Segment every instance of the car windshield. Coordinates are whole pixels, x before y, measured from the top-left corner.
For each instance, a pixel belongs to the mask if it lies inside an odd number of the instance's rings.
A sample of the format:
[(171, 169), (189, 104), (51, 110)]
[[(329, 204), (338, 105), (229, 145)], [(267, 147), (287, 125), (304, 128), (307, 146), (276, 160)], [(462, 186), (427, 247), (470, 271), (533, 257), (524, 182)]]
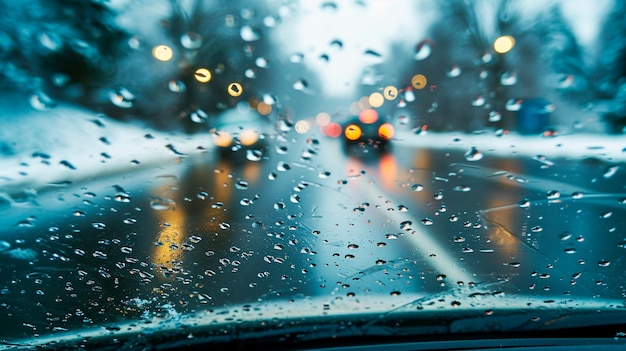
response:
[(114, 0), (1, 0), (0, 46), (0, 347), (128, 348), (173, 342), (246, 345), (249, 340), (267, 340), (263, 347), (301, 347), (311, 341), (339, 341), (361, 336), (434, 336), (532, 336), (543, 331), (570, 331), (600, 326), (612, 340), (624, 342), (626, 238), (626, 2), (615, 0), (288, 1)]

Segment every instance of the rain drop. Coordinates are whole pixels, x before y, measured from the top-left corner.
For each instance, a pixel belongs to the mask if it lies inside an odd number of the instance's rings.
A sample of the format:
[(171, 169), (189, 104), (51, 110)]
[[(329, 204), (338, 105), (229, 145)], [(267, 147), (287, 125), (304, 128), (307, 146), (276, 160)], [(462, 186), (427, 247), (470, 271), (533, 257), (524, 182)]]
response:
[(176, 204), (174, 200), (168, 199), (155, 199), (150, 202), (150, 207), (155, 210), (160, 211), (170, 210), (175, 208)]
[(454, 191), (463, 192), (467, 192), (471, 191), (471, 187), (463, 185), (458, 185), (453, 188)]
[(121, 88), (116, 89), (109, 92), (109, 97), (111, 102), (116, 106), (122, 108), (129, 108), (133, 106), (135, 99), (135, 95), (126, 88), (121, 87)]
[(248, 189), (249, 185), (247, 181), (241, 180), (240, 180), (235, 183), (235, 188), (241, 190), (243, 190)]
[(546, 195), (547, 199), (553, 200), (554, 199), (558, 199), (560, 196), (560, 192), (555, 190), (550, 190), (552, 191), (548, 191)]
[(246, 25), (241, 28), (240, 33), (241, 38), (245, 41), (249, 42), (259, 40), (261, 36), (260, 31), (248, 25)]
[(517, 74), (514, 72), (506, 72), (501, 75), (500, 79), (500, 83), (504, 86), (511, 86), (516, 84), (517, 82)]
[(477, 161), (482, 159), (484, 157), (483, 156), (482, 152), (474, 147), (473, 146), (470, 150), (465, 153), (465, 157), (467, 161)]
[(427, 58), (431, 55), (432, 51), (432, 43), (431, 41), (426, 39), (427, 40), (422, 40), (416, 47), (414, 58), (414, 59), (419, 61), (423, 60)]
[(485, 103), (485, 98), (481, 95), (479, 95), (474, 98), (473, 98), (471, 102), (472, 106), (479, 107), (484, 105)]
[(619, 169), (619, 166), (614, 166), (607, 168), (607, 169), (603, 175), (604, 178), (606, 179), (610, 178), (616, 174)]
[(454, 66), (450, 67), (446, 74), (447, 74), (447, 76), (452, 78), (457, 77), (461, 74), (461, 70), (460, 66), (456, 65), (452, 65)]
[(197, 49), (201, 47), (203, 42), (202, 36), (194, 32), (187, 32), (180, 37), (180, 42), (181, 44), (184, 48), (192, 50)]
[(255, 162), (261, 161), (263, 154), (261, 150), (247, 150), (246, 152), (246, 156), (247, 160)]

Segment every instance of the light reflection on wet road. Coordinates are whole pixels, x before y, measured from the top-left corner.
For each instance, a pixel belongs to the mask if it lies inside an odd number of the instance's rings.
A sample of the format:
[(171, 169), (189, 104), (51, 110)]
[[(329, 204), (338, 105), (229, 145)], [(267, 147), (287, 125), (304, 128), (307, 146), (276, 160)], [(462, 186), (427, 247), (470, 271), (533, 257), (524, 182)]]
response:
[[(281, 141), (271, 140), (263, 161), (217, 159), (209, 152), (148, 169), (69, 186), (39, 194), (36, 205), (14, 209), (6, 219), (2, 236), (10, 248), (1, 250), (4, 293), (24, 296), (3, 318), (11, 319), (11, 336), (47, 331), (48, 325), (24, 327), (24, 320), (45, 320), (42, 316), (50, 313), (60, 327), (89, 324), (99, 318), (111, 322), (126, 316), (136, 317), (172, 306), (175, 310), (190, 311), (238, 303), (313, 297), (350, 298), (379, 294), (388, 298), (402, 293), (433, 294), (461, 285), (497, 283), (496, 290), (514, 294), (573, 295), (618, 297), (625, 292), (618, 281), (625, 264), (620, 244), (625, 226), (623, 194), (612, 194), (618, 189), (624, 190), (622, 176), (602, 177), (608, 165), (598, 160), (555, 159), (550, 167), (532, 158), (507, 159), (487, 156), (477, 162), (468, 162), (461, 150), (431, 150), (395, 142), (391, 153), (366, 153), (367, 157), (346, 155), (337, 141), (324, 139), (316, 143), (299, 135)], [(10, 252), (27, 248), (34, 251), (36, 260), (14, 258)], [(46, 272), (44, 278), (30, 279), (36, 273)], [(587, 184), (584, 190), (569, 183)]]

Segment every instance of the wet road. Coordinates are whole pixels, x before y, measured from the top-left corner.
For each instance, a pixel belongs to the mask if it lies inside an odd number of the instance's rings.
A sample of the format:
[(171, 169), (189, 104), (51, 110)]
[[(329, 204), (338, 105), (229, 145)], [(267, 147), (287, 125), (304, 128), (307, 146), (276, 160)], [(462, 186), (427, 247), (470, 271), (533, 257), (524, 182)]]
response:
[(328, 301), (380, 294), (388, 299), (403, 293), (433, 294), (461, 286), (484, 285), (495, 293), (550, 296), (625, 296), (623, 283), (626, 212), (623, 166), (597, 157), (506, 156), (487, 150), (472, 153), (470, 145), (433, 148), (408, 140), (394, 142), (389, 152), (359, 149), (348, 153), (337, 140), (291, 133), (269, 139), (261, 159), (248, 160), (243, 151), (222, 158), (210, 149), (154, 165), (77, 182), (58, 183), (4, 211), (0, 253), (2, 257), (0, 287), (12, 303), (3, 303), (0, 316), (8, 322), (2, 336), (17, 337), (150, 315), (203, 310), (231, 304), (326, 296)]

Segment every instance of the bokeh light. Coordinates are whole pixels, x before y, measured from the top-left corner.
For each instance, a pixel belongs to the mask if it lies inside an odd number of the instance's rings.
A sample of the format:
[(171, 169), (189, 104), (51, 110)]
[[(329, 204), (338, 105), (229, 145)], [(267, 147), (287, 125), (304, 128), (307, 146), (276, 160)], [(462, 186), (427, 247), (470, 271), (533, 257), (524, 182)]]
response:
[(198, 82), (203, 83), (207, 83), (211, 80), (212, 76), (210, 71), (208, 69), (204, 68), (200, 68), (195, 71), (194, 76), (194, 77)]
[(384, 88), (384, 95), (385, 99), (390, 100), (394, 100), (397, 98), (398, 94), (398, 89), (394, 86), (388, 86)]
[(213, 140), (215, 144), (216, 145), (220, 147), (227, 147), (231, 145), (232, 141), (232, 137), (228, 132), (222, 131), (218, 131), (217, 133), (213, 134)]
[(344, 132), (346, 139), (353, 141), (357, 140), (361, 137), (362, 133), (362, 131), (360, 127), (356, 125), (352, 124), (351, 124), (346, 127), (346, 128)]
[(238, 138), (240, 143), (245, 146), (249, 146), (254, 144), (259, 138), (258, 132), (254, 130), (250, 129), (243, 129), (239, 134)]
[(375, 123), (378, 119), (378, 113), (376, 110), (370, 109), (364, 109), (366, 110), (362, 110), (359, 114), (359, 119), (362, 123), (366, 124), (370, 124)]
[(311, 126), (309, 121), (307, 120), (301, 120), (295, 123), (295, 131), (300, 134), (304, 134), (308, 132), (309, 131)]
[(506, 35), (505, 36), (501, 36), (499, 37), (495, 40), (493, 45), (496, 52), (502, 54), (509, 52), (515, 45), (515, 40), (512, 36)]
[(377, 92), (371, 93), (368, 99), (369, 104), (373, 107), (378, 107), (382, 106), (385, 100), (382, 94)]
[(395, 132), (395, 128), (389, 123), (384, 123), (379, 127), (378, 131), (378, 135), (382, 138), (386, 140), (390, 140), (393, 136)]
[(427, 78), (423, 75), (421, 74), (417, 74), (412, 77), (412, 81), (411, 82), (412, 86), (416, 89), (422, 89), (426, 86), (427, 82)]
[(267, 115), (271, 113), (272, 111), (272, 106), (264, 102), (260, 102), (256, 105), (256, 109), (259, 114), (263, 115)]
[(336, 122), (331, 122), (325, 127), (324, 131), (326, 135), (333, 138), (337, 138), (342, 132), (342, 128), (340, 124)]
[(171, 48), (169, 46), (165, 45), (158, 45), (153, 48), (152, 53), (153, 57), (158, 60), (161, 61), (165, 62), (171, 60), (173, 56), (173, 52)]
[(236, 97), (240, 96), (243, 92), (243, 88), (242, 88), (241, 84), (235, 82), (228, 85), (228, 89), (227, 90), (229, 95)]
[(316, 122), (319, 126), (323, 127), (327, 126), (330, 122), (331, 118), (329, 114), (325, 112), (321, 112), (317, 114), (315, 118)]

